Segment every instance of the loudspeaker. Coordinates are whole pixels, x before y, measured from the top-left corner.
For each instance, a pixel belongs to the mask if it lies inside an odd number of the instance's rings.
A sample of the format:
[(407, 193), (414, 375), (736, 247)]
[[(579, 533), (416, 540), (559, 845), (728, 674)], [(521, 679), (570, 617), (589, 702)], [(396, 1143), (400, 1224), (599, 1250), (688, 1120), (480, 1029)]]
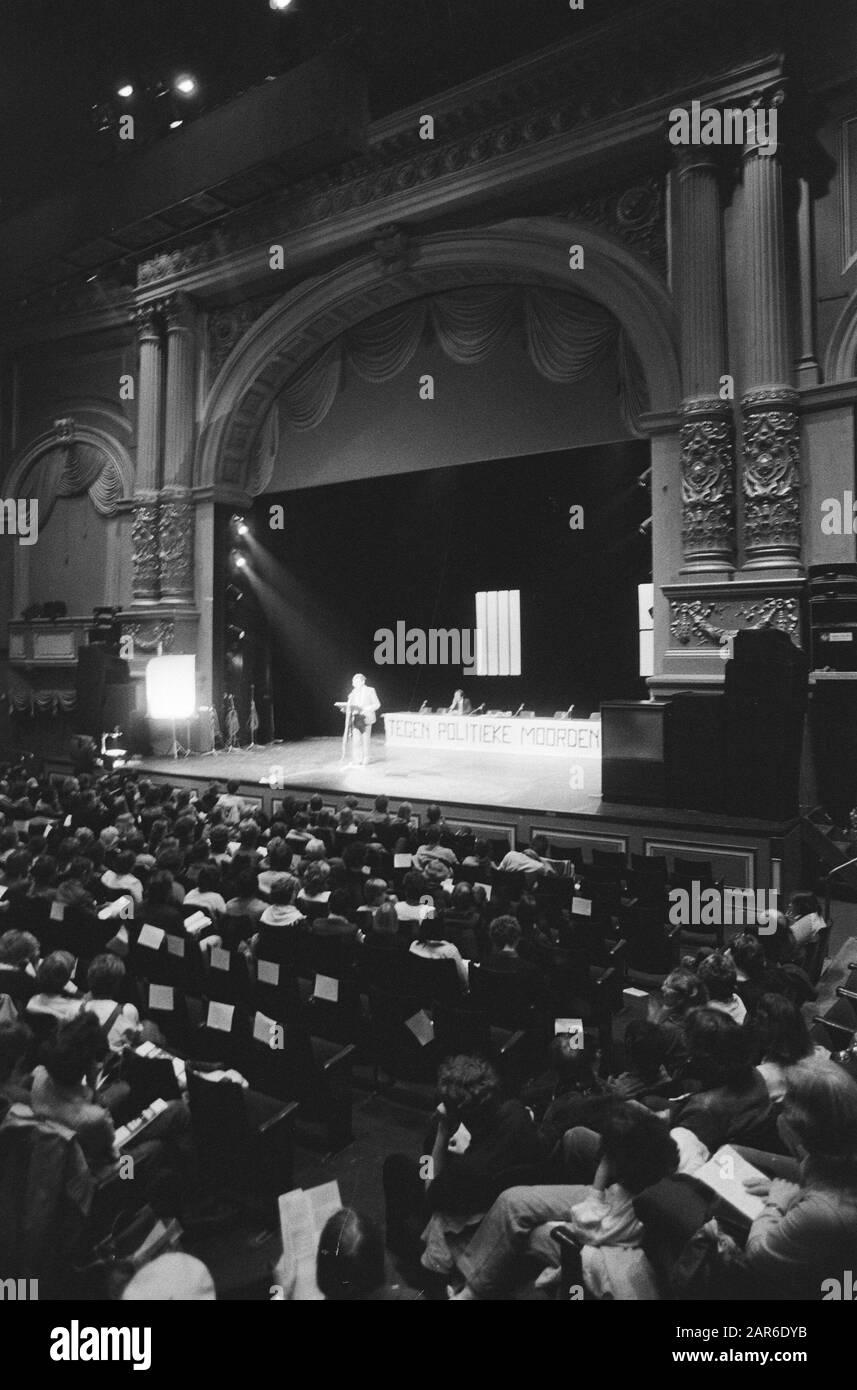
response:
[(826, 812), (839, 827), (847, 825), (850, 812), (857, 803), (857, 682), (826, 680), (815, 685), (811, 696), (809, 722), (819, 799)]
[(670, 705), (668, 701), (633, 702), (629, 701), (613, 701), (601, 705), (602, 755), (602, 797), (605, 801), (663, 805), (667, 803), (666, 751), (669, 735)]
[(726, 703), (724, 694), (692, 691), (675, 693), (670, 700), (669, 736), (666, 751), (669, 804), (677, 808), (717, 812), (726, 811)]
[(129, 730), (132, 713), (135, 709), (135, 689), (132, 684), (105, 684), (102, 710), (103, 728), (108, 731), (118, 727), (125, 732)]
[(798, 814), (802, 739), (808, 688), (808, 664), (804, 653), (791, 642), (787, 635), (776, 630), (762, 631), (746, 630), (736, 635), (733, 660), (727, 663), (725, 685), (726, 752), (726, 809), (735, 815), (766, 820), (786, 820)]
[(130, 713), (125, 730), (127, 741), (125, 745), (129, 753), (138, 755), (142, 757), (149, 757), (153, 755), (153, 749), (150, 725), (148, 717), (143, 710), (133, 709)]
[(109, 653), (100, 645), (86, 645), (79, 648), (76, 678), (77, 721), (81, 730), (99, 741), (105, 729), (104, 714), (105, 693), (107, 686), (130, 685), (130, 669), (127, 662)]

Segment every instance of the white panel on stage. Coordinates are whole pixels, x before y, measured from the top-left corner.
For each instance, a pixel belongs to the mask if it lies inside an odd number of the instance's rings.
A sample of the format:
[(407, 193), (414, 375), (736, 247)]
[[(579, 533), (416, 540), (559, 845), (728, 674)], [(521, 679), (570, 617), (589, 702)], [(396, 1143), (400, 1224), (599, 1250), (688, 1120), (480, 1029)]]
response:
[(406, 711), (384, 714), (387, 747), (408, 747), (469, 752), (482, 751), (568, 758), (572, 760), (601, 760), (601, 726), (598, 720), (525, 719), (505, 717), (415, 714)]
[(148, 663), (145, 672), (147, 712), (150, 718), (167, 720), (184, 721), (192, 716), (196, 708), (196, 683), (195, 654), (154, 657)]
[(476, 674), (484, 676), (520, 676), (521, 667), (520, 590), (504, 590), (500, 591), (481, 591), (476, 594)]

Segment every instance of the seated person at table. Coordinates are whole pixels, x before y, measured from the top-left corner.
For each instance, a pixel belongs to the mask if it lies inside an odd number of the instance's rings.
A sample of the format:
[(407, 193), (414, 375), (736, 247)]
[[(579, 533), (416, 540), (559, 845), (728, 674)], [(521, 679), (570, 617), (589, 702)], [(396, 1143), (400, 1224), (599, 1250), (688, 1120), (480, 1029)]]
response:
[(494, 867), (493, 857), (490, 844), (486, 839), (477, 838), (474, 844), (473, 853), (462, 860), (462, 866), (476, 868), (485, 874), (487, 882), (490, 882), (490, 875)]
[[(435, 914), (435, 905), (427, 891), (428, 886), (422, 874), (416, 871), (406, 873), (402, 883), (403, 900), (398, 900), (395, 905), (397, 916), (400, 922), (420, 923)], [(423, 898), (430, 899), (423, 902)]]
[[(255, 870), (248, 867), (240, 871), (234, 881), (234, 896), (226, 902), (226, 916), (250, 918), (253, 922), (258, 922), (265, 910), (268, 903), (258, 896), (257, 887), (258, 882)], [(276, 876), (272, 874), (270, 881)]]
[(754, 1040), (758, 1062), (756, 1067), (765, 1080), (772, 1101), (781, 1101), (786, 1094), (789, 1072), (794, 1065), (813, 1054), (813, 1047), (807, 1026), (802, 1014), (792, 1001), (779, 994), (771, 993), (762, 996), (748, 1026)]
[(102, 874), (101, 881), (104, 887), (112, 893), (128, 893), (137, 905), (143, 901), (144, 892), (142, 883), (134, 872), (136, 856), (133, 850), (124, 850), (114, 855), (113, 868), (109, 868)]
[(634, 1211), (633, 1199), (641, 1191), (677, 1171), (679, 1150), (661, 1120), (631, 1105), (618, 1106), (607, 1120), (596, 1153), (594, 1175), (589, 1183), (510, 1187), (500, 1195), (457, 1261), (465, 1286), (454, 1296), (457, 1301), (502, 1298), (521, 1280), (521, 1256), (528, 1255), (543, 1265), (557, 1266), (560, 1252), (550, 1236), (551, 1223), (564, 1222), (581, 1246), (605, 1246), (640, 1247), (645, 1233)]
[(185, 906), (200, 906), (211, 916), (217, 918), (226, 914), (226, 903), (220, 891), (220, 870), (215, 866), (206, 863), (200, 869), (196, 887), (187, 892), (184, 900)]
[(362, 944), (371, 950), (404, 952), (408, 950), (410, 943), (409, 934), (399, 929), (399, 923), (394, 904), (389, 902), (383, 902), (374, 909), (371, 921), (364, 933), (358, 933), (358, 940), (362, 935)]
[(533, 1121), (519, 1099), (503, 1100), (499, 1076), (485, 1059), (461, 1055), (445, 1060), (438, 1071), (439, 1104), (435, 1116), (435, 1129), (423, 1151), (429, 1161), (417, 1161), (404, 1155), (393, 1155), (384, 1162), (384, 1185), (387, 1204), (387, 1243), (393, 1251), (410, 1253), (410, 1241), (422, 1230), (423, 1267), (441, 1275), (453, 1269), (452, 1250), (463, 1241), (487, 1209), (486, 1193), (510, 1171), (539, 1162), (540, 1151)]
[(455, 964), (462, 991), (466, 992), (468, 985), (468, 970), (456, 945), (443, 939), (438, 934), (438, 925), (433, 918), (427, 918), (418, 924), (416, 939), (410, 943), (410, 953), (427, 961), (453, 960)]
[(136, 912), (137, 919), (142, 923), (151, 925), (165, 931), (168, 935), (179, 936), (184, 935), (184, 915), (178, 907), (173, 893), (174, 881), (172, 873), (164, 869), (158, 869), (150, 877), (142, 905)]
[(797, 1182), (776, 1178), (771, 1183), (748, 1180), (748, 1186), (766, 1199), (764, 1209), (751, 1226), (742, 1261), (766, 1299), (823, 1300), (830, 1280), (853, 1268), (857, 1241), (857, 1084), (839, 1064), (811, 1057), (790, 1068), (780, 1129), (798, 1163)]
[[(144, 1036), (137, 1008), (130, 1002), (120, 1002), (126, 986), (126, 969), (121, 959), (109, 952), (93, 958), (87, 972), (87, 983), (88, 991), (79, 1007), (79, 1011), (94, 1014), (106, 1032), (108, 1045), (112, 1052), (119, 1053), (127, 1046), (137, 1044)], [(153, 1030), (152, 1037), (158, 1033), (153, 1025), (145, 1025)]]
[(271, 880), (269, 888), (269, 902), (259, 918), (260, 928), (283, 928), (295, 926), (306, 921), (295, 901), (298, 895), (299, 883), (294, 876), (284, 873)]
[(490, 974), (494, 972), (513, 979), (523, 1007), (533, 1006), (545, 1013), (549, 1007), (549, 993), (543, 973), (531, 962), (520, 958), (518, 951), (522, 936), (522, 929), (516, 917), (508, 914), (495, 918), (489, 925), (488, 933), (491, 945), (491, 954), (479, 969)]
[(800, 950), (814, 943), (827, 924), (821, 913), (819, 901), (814, 894), (807, 892), (797, 892), (791, 895), (786, 915), (796, 944)]
[(660, 999), (655, 996), (650, 996), (648, 1012), (649, 1021), (656, 1023), (661, 1030), (666, 1042), (667, 1051), (665, 1061), (667, 1068), (673, 1072), (685, 1062), (687, 1054), (686, 1031), (688, 1019), (694, 1009), (707, 1004), (708, 998), (707, 991), (695, 973), (681, 965), (668, 974), (661, 984)]
[(740, 997), (735, 992), (737, 981), (737, 970), (732, 960), (727, 954), (717, 951), (707, 956), (697, 965), (697, 974), (701, 984), (705, 987), (708, 993), (708, 1006), (726, 1014), (739, 1024), (743, 1024), (747, 1014), (747, 1009)]
[(27, 1002), (27, 1013), (52, 1016), (59, 1020), (67, 1019), (79, 1011), (80, 999), (78, 992), (72, 981), (75, 964), (74, 957), (68, 951), (57, 951), (42, 959), (36, 973), (36, 992)]
[(348, 918), (351, 907), (351, 898), (347, 889), (337, 888), (330, 893), (328, 914), (324, 916), (317, 916), (307, 923), (307, 931), (316, 936), (325, 937), (356, 938), (357, 925)]
[(452, 869), (459, 861), (453, 850), (441, 845), (441, 829), (435, 825), (426, 830), (424, 843), (420, 845), (413, 857), (414, 868), (433, 881), (442, 881), (451, 876)]
[(771, 1142), (778, 1147), (775, 1135), (770, 1135), (775, 1121), (766, 1081), (752, 1063), (753, 1035), (722, 1012), (706, 1007), (695, 1010), (689, 1017), (686, 1032), (688, 1055), (683, 1085), (688, 1091), (693, 1083), (699, 1088), (695, 1094), (680, 1096), (671, 1106), (669, 1125), (690, 1130), (712, 1154), (725, 1143), (743, 1143), (762, 1147)]
[(508, 851), (501, 861), (498, 867), (501, 872), (519, 872), (534, 876), (556, 873), (553, 866), (547, 862), (548, 844), (545, 835), (534, 835), (530, 846), (524, 850), (515, 849)]

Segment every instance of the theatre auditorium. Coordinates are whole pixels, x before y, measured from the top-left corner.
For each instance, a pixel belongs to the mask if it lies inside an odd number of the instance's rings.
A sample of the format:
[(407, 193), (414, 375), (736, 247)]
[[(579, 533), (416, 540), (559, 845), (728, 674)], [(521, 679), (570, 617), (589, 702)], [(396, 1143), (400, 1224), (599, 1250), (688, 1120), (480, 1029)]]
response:
[(11, 1299), (118, 1301), (687, 1301), (723, 1303), (846, 1298), (857, 1247), (857, 12), (844, 0), (497, 0), (29, 0), (5, 17), (0, 66), (4, 169), (0, 199), (0, 1289)]

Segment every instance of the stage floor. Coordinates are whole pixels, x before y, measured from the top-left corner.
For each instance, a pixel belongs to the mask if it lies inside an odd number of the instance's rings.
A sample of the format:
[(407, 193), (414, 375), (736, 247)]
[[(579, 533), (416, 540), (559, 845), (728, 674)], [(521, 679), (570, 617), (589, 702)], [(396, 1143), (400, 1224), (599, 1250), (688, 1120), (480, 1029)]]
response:
[(385, 749), (383, 739), (372, 739), (373, 761), (366, 767), (342, 765), (340, 738), (316, 738), (290, 743), (277, 743), (256, 749), (238, 748), (234, 752), (192, 756), (175, 760), (167, 758), (144, 758), (138, 766), (163, 775), (200, 779), (200, 785), (229, 778), (267, 784), (273, 768), (285, 787), (366, 795), (386, 794), (392, 802), (413, 799), (511, 808), (530, 807), (550, 812), (594, 814), (600, 806), (600, 762), (578, 763), (562, 758), (487, 752), (474, 753), (406, 748)]

